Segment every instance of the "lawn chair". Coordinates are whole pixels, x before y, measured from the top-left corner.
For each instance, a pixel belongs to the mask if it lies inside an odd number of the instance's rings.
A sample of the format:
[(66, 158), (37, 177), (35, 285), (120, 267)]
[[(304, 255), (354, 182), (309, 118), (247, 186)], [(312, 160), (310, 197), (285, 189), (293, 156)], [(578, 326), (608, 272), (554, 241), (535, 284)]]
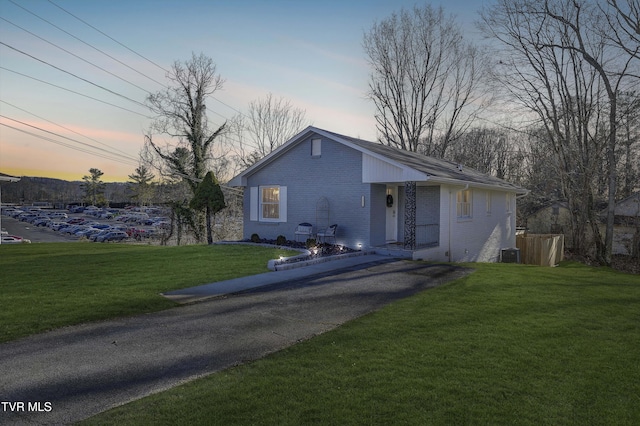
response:
[(295, 235), (296, 241), (298, 241), (298, 236), (303, 236), (306, 243), (307, 239), (311, 238), (313, 234), (313, 225), (309, 223), (300, 223), (297, 227), (294, 233)]
[(324, 242), (326, 243), (328, 239), (333, 239), (334, 245), (336, 241), (336, 236), (337, 224), (334, 224), (330, 226), (325, 230), (317, 233), (317, 236), (318, 242)]

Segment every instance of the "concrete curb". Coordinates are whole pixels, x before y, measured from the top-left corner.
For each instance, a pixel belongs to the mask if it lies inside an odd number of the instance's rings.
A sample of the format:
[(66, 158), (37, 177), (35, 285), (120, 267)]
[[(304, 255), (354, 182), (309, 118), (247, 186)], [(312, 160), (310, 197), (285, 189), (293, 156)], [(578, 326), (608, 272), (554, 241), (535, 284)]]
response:
[(292, 250), (301, 252), (301, 254), (293, 256), (269, 260), (267, 266), (270, 271), (284, 271), (331, 261), (372, 254), (377, 254), (372, 250), (364, 250), (356, 252), (352, 252), (339, 255), (319, 257), (314, 259), (302, 260), (311, 256), (310, 250), (267, 244), (246, 242), (224, 241), (220, 241), (213, 244), (230, 245), (247, 245)]

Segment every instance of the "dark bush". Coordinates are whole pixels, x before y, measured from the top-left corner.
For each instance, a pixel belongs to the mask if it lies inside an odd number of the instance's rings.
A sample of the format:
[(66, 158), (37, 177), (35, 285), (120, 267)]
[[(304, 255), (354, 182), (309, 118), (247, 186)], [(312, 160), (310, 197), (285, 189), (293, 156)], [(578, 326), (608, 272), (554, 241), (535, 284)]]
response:
[(309, 248), (317, 246), (316, 239), (310, 238), (306, 240), (306, 247)]
[(287, 240), (285, 236), (281, 235), (279, 235), (276, 239), (276, 245), (281, 245), (279, 246), (285, 245)]
[(255, 233), (251, 235), (251, 238), (250, 238), (253, 243), (259, 243), (261, 240), (258, 234), (256, 233)]

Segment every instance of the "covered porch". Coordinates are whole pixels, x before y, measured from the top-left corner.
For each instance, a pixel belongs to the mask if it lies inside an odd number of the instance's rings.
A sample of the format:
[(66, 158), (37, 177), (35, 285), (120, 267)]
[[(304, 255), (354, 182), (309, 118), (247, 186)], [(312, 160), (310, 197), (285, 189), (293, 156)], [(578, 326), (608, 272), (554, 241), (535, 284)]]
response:
[(386, 197), (386, 206), (384, 213), (379, 208), (376, 215), (384, 214), (385, 220), (384, 239), (376, 238), (377, 244), (373, 244), (372, 248), (381, 254), (392, 255), (400, 257), (414, 258), (416, 252), (440, 246), (440, 185), (428, 185), (424, 183), (409, 182), (395, 183), (384, 183), (384, 189)]

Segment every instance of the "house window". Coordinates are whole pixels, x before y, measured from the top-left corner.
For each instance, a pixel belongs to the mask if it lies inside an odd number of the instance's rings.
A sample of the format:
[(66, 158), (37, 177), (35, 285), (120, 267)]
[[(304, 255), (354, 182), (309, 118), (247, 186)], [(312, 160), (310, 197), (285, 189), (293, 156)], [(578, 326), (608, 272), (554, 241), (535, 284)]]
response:
[(280, 217), (280, 189), (278, 186), (260, 187), (260, 210), (261, 212), (260, 219), (268, 221), (271, 220), (278, 220)]
[(472, 193), (470, 189), (458, 192), (457, 193), (457, 217), (460, 219), (468, 219), (472, 217)]
[(487, 192), (486, 195), (486, 213), (489, 217), (491, 215), (492, 211), (492, 194), (491, 192)]
[(269, 186), (251, 187), (249, 196), (250, 208), (249, 220), (253, 221), (270, 222), (287, 222), (287, 186), (267, 185)]
[(313, 157), (317, 157), (321, 156), (321, 139), (312, 139), (311, 142), (311, 154)]

